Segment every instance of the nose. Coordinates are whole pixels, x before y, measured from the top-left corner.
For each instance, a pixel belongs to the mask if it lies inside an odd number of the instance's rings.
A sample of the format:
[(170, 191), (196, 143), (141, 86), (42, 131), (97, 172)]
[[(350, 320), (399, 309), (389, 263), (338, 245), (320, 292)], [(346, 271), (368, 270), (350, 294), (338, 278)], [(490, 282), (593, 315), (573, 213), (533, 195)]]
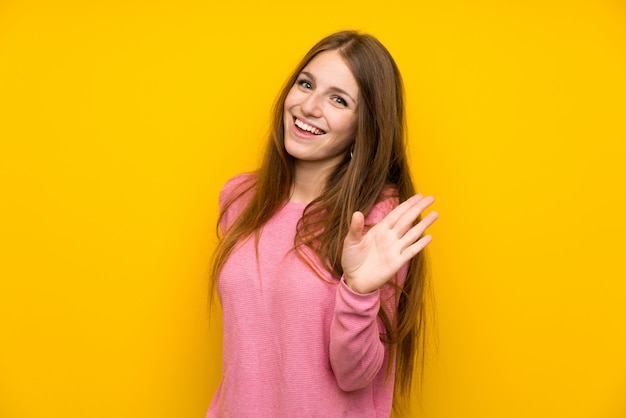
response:
[(315, 92), (310, 92), (304, 99), (301, 105), (302, 110), (306, 115), (316, 117), (322, 117), (321, 101), (321, 97)]

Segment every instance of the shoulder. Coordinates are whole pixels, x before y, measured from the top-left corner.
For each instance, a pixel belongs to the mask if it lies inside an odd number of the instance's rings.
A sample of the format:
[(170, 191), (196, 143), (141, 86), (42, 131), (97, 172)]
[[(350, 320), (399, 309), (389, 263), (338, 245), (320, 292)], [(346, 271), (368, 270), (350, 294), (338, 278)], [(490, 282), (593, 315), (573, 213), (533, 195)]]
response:
[(386, 186), (381, 192), (377, 201), (369, 212), (365, 215), (365, 223), (368, 225), (375, 225), (384, 219), (386, 215), (399, 205), (400, 202), (398, 190), (393, 186)]
[(219, 200), (220, 218), (219, 222), (222, 232), (226, 231), (243, 211), (253, 196), (256, 183), (256, 174), (252, 173), (242, 173), (228, 180), (224, 185), (220, 193)]
[(252, 191), (256, 182), (256, 173), (242, 173), (230, 178), (224, 185), (220, 193), (220, 207), (223, 209), (236, 201), (249, 195)]

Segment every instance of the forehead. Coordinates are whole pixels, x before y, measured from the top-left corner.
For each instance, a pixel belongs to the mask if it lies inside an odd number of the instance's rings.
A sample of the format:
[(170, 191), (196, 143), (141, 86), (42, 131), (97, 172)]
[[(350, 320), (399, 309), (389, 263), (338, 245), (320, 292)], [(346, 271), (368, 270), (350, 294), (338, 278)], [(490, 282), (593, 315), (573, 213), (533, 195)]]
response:
[(315, 83), (318, 88), (334, 88), (343, 90), (355, 98), (358, 96), (359, 90), (357, 82), (351, 70), (344, 59), (337, 50), (333, 50), (321, 52), (317, 55), (303, 68), (302, 72), (310, 73), (315, 79)]

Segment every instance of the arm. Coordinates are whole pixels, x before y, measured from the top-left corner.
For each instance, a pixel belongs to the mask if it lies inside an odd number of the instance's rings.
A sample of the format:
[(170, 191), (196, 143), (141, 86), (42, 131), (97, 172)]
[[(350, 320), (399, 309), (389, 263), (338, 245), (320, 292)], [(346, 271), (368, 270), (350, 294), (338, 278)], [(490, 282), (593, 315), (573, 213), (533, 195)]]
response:
[[(380, 334), (385, 332), (384, 326), (377, 314), (382, 303), (387, 313), (394, 313), (397, 305), (394, 290), (390, 285), (367, 294), (361, 294), (354, 291), (347, 286), (343, 278), (337, 288), (334, 316), (331, 324), (330, 347), (330, 359), (332, 368), (340, 388), (345, 391), (351, 391), (360, 389), (370, 384), (386, 363), (388, 347), (380, 340)], [(401, 283), (406, 275), (406, 267), (398, 273), (398, 278)]]
[(432, 198), (426, 198), (416, 195), (386, 214), (382, 220), (363, 235), (365, 220), (360, 212), (354, 213), (349, 232), (344, 242), (342, 261), (344, 276), (337, 290), (334, 316), (331, 324), (330, 347), (330, 361), (339, 385), (344, 390), (348, 391), (360, 389), (370, 384), (385, 363), (387, 347), (380, 339), (380, 334), (385, 331), (381, 321), (377, 315), (382, 302), (392, 321), (397, 308), (397, 302), (392, 286), (384, 286), (389, 280), (394, 279), (398, 285), (402, 285), (406, 277), (408, 261), (426, 246), (431, 241), (429, 236), (422, 236), (426, 228), (436, 220), (437, 214), (432, 212), (416, 225), (413, 224), (423, 210), (433, 202)]
[(224, 235), (244, 209), (252, 195), (252, 185), (255, 178), (253, 174), (249, 173), (242, 173), (228, 180), (223, 187), (219, 196), (219, 209), (220, 213), (219, 224), (220, 232)]

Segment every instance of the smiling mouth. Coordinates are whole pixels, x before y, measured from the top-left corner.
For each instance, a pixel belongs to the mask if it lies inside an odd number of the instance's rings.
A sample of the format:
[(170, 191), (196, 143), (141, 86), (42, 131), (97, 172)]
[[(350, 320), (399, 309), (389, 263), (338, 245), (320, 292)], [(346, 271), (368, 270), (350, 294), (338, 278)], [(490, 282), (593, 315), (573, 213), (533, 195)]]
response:
[(309, 125), (298, 119), (294, 117), (294, 123), (295, 125), (299, 130), (311, 133), (315, 135), (322, 135), (326, 133), (326, 132), (316, 127)]

